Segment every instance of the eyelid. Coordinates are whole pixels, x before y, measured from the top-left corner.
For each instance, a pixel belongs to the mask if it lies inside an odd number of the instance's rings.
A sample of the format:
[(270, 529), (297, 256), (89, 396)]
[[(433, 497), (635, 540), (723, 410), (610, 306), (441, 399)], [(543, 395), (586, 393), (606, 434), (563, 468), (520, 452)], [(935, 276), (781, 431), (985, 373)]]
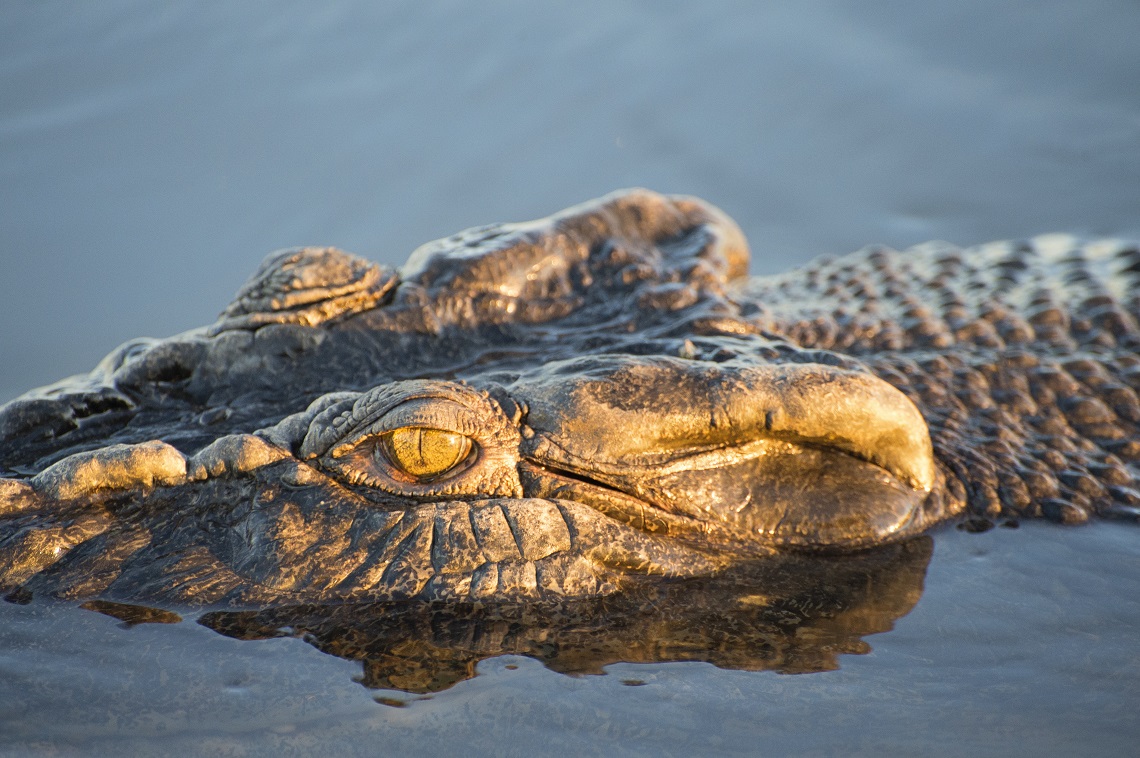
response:
[(471, 438), (475, 436), (478, 427), (476, 415), (464, 406), (435, 397), (410, 400), (394, 407), (373, 422), (351, 434), (329, 452), (330, 457), (338, 458), (350, 453), (367, 440), (401, 428), (414, 427), (435, 429), (458, 434)]

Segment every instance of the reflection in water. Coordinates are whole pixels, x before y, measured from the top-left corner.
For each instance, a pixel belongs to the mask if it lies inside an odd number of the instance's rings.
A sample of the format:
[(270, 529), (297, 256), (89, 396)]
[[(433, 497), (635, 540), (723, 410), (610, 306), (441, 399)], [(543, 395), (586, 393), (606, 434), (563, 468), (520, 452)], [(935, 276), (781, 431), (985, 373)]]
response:
[(179, 623), (183, 620), (180, 615), (171, 611), (160, 609), (102, 600), (94, 600), (80, 604), (81, 608), (101, 613), (118, 619), (123, 622), (124, 628), (129, 628), (139, 624), (153, 623), (168, 624)]
[(473, 676), (478, 661), (507, 653), (535, 657), (552, 670), (568, 674), (600, 673), (605, 665), (620, 662), (706, 661), (722, 668), (802, 673), (836, 669), (838, 654), (862, 654), (870, 650), (863, 636), (888, 630), (918, 602), (932, 549), (932, 539), (920, 538), (850, 556), (792, 556), (741, 566), (718, 578), (652, 583), (620, 596), (575, 603), (502, 605), (407, 603), (285, 607), (258, 611), (217, 611), (204, 614), (198, 622), (225, 635), (244, 640), (288, 636), (300, 637), (327, 653), (363, 663), (365, 687), (418, 693), (437, 692)]

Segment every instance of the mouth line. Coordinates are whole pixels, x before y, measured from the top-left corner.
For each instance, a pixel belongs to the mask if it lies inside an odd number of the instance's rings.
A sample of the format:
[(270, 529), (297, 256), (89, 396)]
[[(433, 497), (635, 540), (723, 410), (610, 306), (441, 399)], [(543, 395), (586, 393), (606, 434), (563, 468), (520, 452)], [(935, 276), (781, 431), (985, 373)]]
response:
[(574, 470), (547, 461), (525, 458), (520, 461), (520, 473), (524, 483), (524, 496), (568, 500), (589, 507), (604, 516), (647, 533), (671, 537), (691, 537), (702, 541), (713, 535), (727, 544), (739, 542), (738, 535), (716, 523), (700, 521), (666, 511), (650, 501)]
[(605, 482), (591, 477), (577, 470), (556, 465), (550, 462), (533, 459), (523, 459), (524, 462), (550, 475), (604, 490), (604, 491), (618, 495), (622, 495), (636, 499), (654, 507), (658, 507), (657, 505)]
[[(646, 487), (631, 481), (632, 466), (578, 467), (574, 461), (523, 458), (519, 470), (527, 495), (574, 501), (601, 512), (605, 516), (647, 532), (705, 541), (713, 538), (720, 544), (755, 552), (760, 542), (771, 548), (785, 547), (811, 550), (858, 549), (912, 530), (929, 492), (912, 485), (882, 465), (841, 448), (814, 442), (764, 438), (733, 447), (705, 450), (647, 467), (651, 477)], [(707, 510), (708, 517), (694, 509), (680, 510), (668, 501), (700, 505), (706, 496), (701, 490), (667, 490), (660, 487), (679, 472), (714, 472), (724, 464), (727, 456), (732, 465), (771, 467), (772, 475), (750, 480), (746, 488), (759, 495), (759, 499), (743, 498), (734, 516), (726, 511)], [(785, 533), (783, 515), (788, 507), (799, 508), (789, 495), (824, 504), (815, 506), (813, 518), (834, 524), (832, 535), (841, 534), (837, 541), (814, 544), (793, 533)], [(855, 532), (842, 533), (853, 517), (873, 519)], [(848, 487), (834, 479), (837, 470), (858, 472)], [(742, 518), (753, 525), (768, 524), (763, 529), (740, 530)], [(835, 502), (834, 516), (829, 516), (828, 502)], [(881, 503), (890, 505), (868, 507), (853, 504)], [(890, 523), (883, 523), (875, 513), (885, 514)], [(795, 484), (788, 490), (789, 470)], [(914, 507), (900, 508), (903, 502), (910, 502)], [(814, 468), (820, 460), (831, 462)], [(742, 515), (744, 507), (754, 516)]]
[[(662, 462), (647, 462), (644, 468), (652, 471), (653, 476), (658, 478), (680, 472), (692, 472), (710, 470), (762, 457), (792, 456), (805, 451), (816, 451), (849, 459), (873, 467), (898, 485), (919, 492), (924, 491), (903, 480), (894, 472), (875, 461), (842, 448), (815, 441), (772, 436), (751, 440), (742, 444), (702, 449)], [(669, 512), (664, 504), (622, 485), (621, 480), (637, 469), (632, 466), (596, 464), (588, 468), (569, 460), (558, 461), (525, 456), (522, 462), (555, 476), (599, 488), (611, 493), (635, 499), (663, 512)]]

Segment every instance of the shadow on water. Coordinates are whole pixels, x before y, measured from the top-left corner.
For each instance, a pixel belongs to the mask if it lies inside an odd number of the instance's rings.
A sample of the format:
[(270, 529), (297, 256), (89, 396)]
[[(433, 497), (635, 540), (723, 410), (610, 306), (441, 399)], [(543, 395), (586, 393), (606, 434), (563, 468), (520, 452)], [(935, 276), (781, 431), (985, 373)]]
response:
[[(439, 692), (473, 676), (480, 660), (511, 653), (537, 659), (551, 670), (569, 675), (600, 674), (608, 664), (702, 661), (725, 669), (790, 673), (829, 671), (839, 668), (838, 655), (870, 652), (864, 636), (888, 631), (918, 603), (934, 543), (923, 537), (850, 556), (789, 556), (743, 565), (713, 579), (650, 583), (617, 596), (582, 602), (552, 604), (388, 603), (340, 605), (308, 605), (245, 611), (211, 611), (198, 618), (199, 623), (231, 638), (254, 640), (284, 637), (300, 638), (329, 654), (363, 663), (362, 684), (368, 688), (424, 694)], [(178, 616), (168, 611), (96, 600), (82, 606), (133, 624), (177, 621)]]

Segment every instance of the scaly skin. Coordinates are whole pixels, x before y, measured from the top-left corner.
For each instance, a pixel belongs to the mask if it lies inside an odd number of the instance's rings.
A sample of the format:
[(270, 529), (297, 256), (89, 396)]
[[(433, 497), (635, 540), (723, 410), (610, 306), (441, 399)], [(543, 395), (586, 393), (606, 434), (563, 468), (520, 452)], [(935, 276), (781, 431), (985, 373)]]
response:
[(1140, 500), (1133, 483), (1139, 453), (1138, 250), (1122, 244), (1049, 238), (963, 250), (933, 243), (905, 253), (872, 249), (775, 277), (747, 278), (748, 246), (733, 221), (702, 201), (637, 190), (608, 196), (534, 223), (477, 228), (418, 248), (399, 273), (330, 248), (287, 251), (270, 256), (214, 325), (165, 340), (139, 340), (117, 349), (92, 373), (28, 393), (0, 410), (0, 585), (9, 592), (146, 601), (249, 605), (423, 598), (450, 601), (598, 597), (653, 577), (712, 577), (741, 562), (789, 551), (846, 551), (899, 540), (964, 511), (978, 529), (995, 519), (1040, 516), (1077, 523), (1091, 514), (1136, 519)]

